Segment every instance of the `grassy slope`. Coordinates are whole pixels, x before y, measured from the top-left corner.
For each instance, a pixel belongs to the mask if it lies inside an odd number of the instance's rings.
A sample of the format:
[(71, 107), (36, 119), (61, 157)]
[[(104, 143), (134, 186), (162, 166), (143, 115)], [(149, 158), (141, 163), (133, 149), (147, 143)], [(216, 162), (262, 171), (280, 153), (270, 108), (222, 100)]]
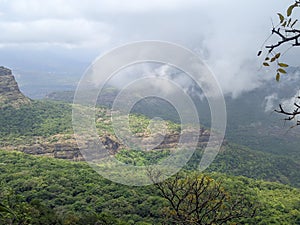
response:
[[(40, 101), (36, 101), (30, 106), (24, 106), (19, 109), (9, 108), (1, 109), (0, 120), (0, 148), (9, 145), (16, 146), (22, 144), (33, 144), (38, 138), (47, 141), (55, 141), (54, 134), (64, 134), (66, 138), (72, 134), (71, 113), (71, 105), (62, 102)], [(232, 144), (228, 144), (223, 152), (220, 153), (210, 169), (212, 171), (216, 171), (233, 175), (243, 175), (251, 178), (262, 179), (270, 181), (277, 181), (299, 187), (300, 183), (300, 166), (298, 162), (288, 157), (275, 155), (252, 150), (248, 148)], [(161, 158), (167, 156), (168, 152), (153, 153), (146, 154), (126, 151), (119, 154), (119, 158), (128, 163), (133, 162), (140, 164), (154, 163)], [(97, 111), (97, 127), (100, 134), (107, 133), (113, 133), (106, 108), (99, 108)], [(149, 119), (143, 116), (131, 115), (131, 127), (135, 133), (144, 132), (148, 125)], [(190, 168), (194, 168), (202, 154), (197, 154), (192, 159)], [(178, 130), (178, 126), (172, 123), (168, 123), (171, 130)]]
[[(26, 211), (29, 217), (33, 215), (40, 220), (50, 221), (50, 217), (67, 225), (67, 221), (76, 221), (75, 224), (89, 224), (86, 218), (94, 219), (101, 217), (120, 220), (114, 220), (116, 224), (123, 220), (127, 224), (159, 224), (162, 220), (162, 210), (163, 201), (158, 196), (155, 189), (150, 186), (146, 188), (134, 188), (116, 184), (102, 178), (84, 163), (75, 163), (62, 160), (36, 157), (16, 152), (0, 151), (0, 200), (17, 211)], [(0, 116), (0, 138), (2, 147), (8, 144), (16, 145), (33, 143), (36, 137), (50, 138), (57, 133), (68, 135), (72, 133), (71, 118), (71, 108), (69, 104), (47, 101), (35, 101), (32, 106), (28, 106), (18, 109), (8, 108), (2, 109)], [(255, 200), (260, 206), (260, 214), (250, 223), (263, 224), (299, 224), (300, 195), (299, 190), (284, 185), (219, 174), (209, 174), (217, 179), (221, 179), (229, 192), (236, 192), (238, 188)], [(291, 184), (295, 186), (299, 185), (299, 165), (289, 158), (274, 155), (255, 151), (238, 145), (230, 144), (224, 147), (225, 151), (221, 152), (209, 170), (216, 171), (232, 175), (242, 175), (253, 178), (274, 181)], [(125, 150), (117, 155), (119, 159), (128, 163), (137, 162), (137, 166), (152, 163), (168, 155), (168, 151), (143, 153)], [(147, 126), (148, 118), (141, 116), (132, 116), (132, 126), (135, 132), (142, 132)], [(97, 127), (110, 133), (111, 129), (110, 125), (98, 119)], [(187, 168), (194, 169), (201, 155), (201, 151), (191, 161)], [(105, 119), (106, 109), (99, 109), (98, 115)], [(45, 212), (38, 214), (35, 208), (43, 208)], [(171, 129), (179, 129), (176, 125), (170, 124)]]
[[(290, 130), (289, 127), (295, 123), (286, 124), (282, 121), (283, 117), (275, 113), (269, 112), (265, 112), (265, 97), (274, 93), (281, 95), (283, 99), (290, 95), (284, 92), (291, 89), (284, 89), (286, 84), (281, 86), (281, 90), (279, 92), (277, 84), (272, 84), (272, 89), (270, 86), (244, 94), (236, 98), (226, 97), (227, 119), (227, 127), (226, 138), (231, 142), (246, 146), (253, 149), (264, 152), (268, 152), (276, 155), (289, 156), (291, 159), (300, 161), (299, 146), (300, 142), (299, 133), (296, 129)], [(150, 117), (157, 116), (177, 122), (181, 120), (176, 111), (171, 105), (164, 101), (158, 99), (148, 98), (135, 105), (132, 111), (136, 113), (140, 113)], [(201, 123), (209, 127), (210, 115), (209, 107), (206, 101), (201, 101), (195, 100), (198, 107)], [(67, 102), (72, 102), (74, 92), (70, 91), (68, 92), (60, 91), (52, 94), (49, 98), (55, 100), (59, 100)], [(115, 96), (118, 92), (116, 89), (110, 89), (104, 93), (102, 101), (98, 101), (98, 105), (104, 105), (110, 107)]]

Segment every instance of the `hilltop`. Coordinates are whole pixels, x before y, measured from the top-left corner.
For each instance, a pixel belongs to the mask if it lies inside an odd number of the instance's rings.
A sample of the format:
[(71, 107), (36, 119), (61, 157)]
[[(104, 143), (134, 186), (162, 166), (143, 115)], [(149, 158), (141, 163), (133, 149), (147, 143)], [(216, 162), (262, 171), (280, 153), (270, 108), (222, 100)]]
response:
[(1, 66), (0, 67), (0, 107), (8, 106), (19, 107), (22, 105), (30, 104), (31, 100), (22, 94), (11, 70), (5, 67)]

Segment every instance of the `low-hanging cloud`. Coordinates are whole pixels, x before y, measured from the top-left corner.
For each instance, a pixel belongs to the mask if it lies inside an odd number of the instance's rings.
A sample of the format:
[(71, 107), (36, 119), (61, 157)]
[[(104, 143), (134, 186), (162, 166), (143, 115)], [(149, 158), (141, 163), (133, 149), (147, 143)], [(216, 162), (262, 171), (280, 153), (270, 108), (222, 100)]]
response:
[(271, 0), (261, 1), (257, 0), (249, 1), (230, 0), (226, 1), (190, 0), (147, 0), (143, 1), (135, 0), (124, 1), (118, 0), (93, 0), (84, 2), (77, 0), (58, 0), (48, 1), (30, 0), (26, 1), (20, 0), (0, 0), (1, 7), (0, 12), (0, 27), (1, 31), (0, 46), (2, 52), (9, 51), (11, 47), (18, 48), (27, 48), (33, 51), (44, 46), (46, 55), (48, 50), (57, 45), (60, 49), (76, 49), (77, 58), (83, 57), (77, 50), (89, 51), (93, 54), (107, 51), (114, 47), (128, 42), (153, 39), (174, 42), (187, 47), (197, 52), (201, 58), (205, 61), (215, 75), (221, 86), (224, 93), (235, 97), (244, 92), (252, 90), (261, 85), (265, 79), (273, 78), (273, 74), (260, 70), (261, 59), (256, 59), (256, 54), (264, 40), (268, 36), (271, 25), (271, 16), (276, 21), (276, 13), (284, 10), (289, 2), (275, 2)]
[(277, 102), (278, 100), (278, 94), (276, 93), (272, 93), (274, 94), (265, 97), (264, 108), (266, 109), (263, 111), (268, 112), (270, 112), (274, 110), (275, 107), (277, 107), (276, 103), (277, 104), (276, 100)]

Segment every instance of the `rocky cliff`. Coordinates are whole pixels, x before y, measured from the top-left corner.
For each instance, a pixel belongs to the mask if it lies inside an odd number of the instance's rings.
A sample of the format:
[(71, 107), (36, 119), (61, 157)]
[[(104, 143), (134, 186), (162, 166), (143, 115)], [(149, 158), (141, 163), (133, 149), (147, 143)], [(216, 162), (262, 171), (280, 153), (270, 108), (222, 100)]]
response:
[(7, 106), (9, 105), (14, 107), (18, 107), (24, 104), (30, 104), (31, 100), (23, 95), (20, 91), (17, 83), (13, 75), (11, 70), (2, 66), (0, 66), (0, 107)]
[[(76, 161), (83, 161), (84, 159), (81, 154), (76, 141), (73, 135), (56, 134), (48, 138), (41, 138), (35, 141), (35, 144), (30, 145), (8, 146), (1, 148), (8, 150), (16, 150), (21, 151), (28, 154), (51, 157), (55, 158), (66, 159)], [(112, 135), (107, 134), (100, 137), (101, 141), (111, 155), (116, 154), (120, 150), (126, 148), (116, 137)], [(168, 133), (164, 138), (160, 145), (159, 145), (153, 149), (157, 150), (168, 149), (172, 151), (172, 149), (176, 149), (178, 146), (178, 142), (180, 138), (180, 133)], [(200, 130), (200, 135), (198, 139), (198, 148), (205, 148), (209, 139), (210, 135), (210, 131), (203, 129)], [(143, 138), (145, 139), (143, 143), (146, 147), (147, 145), (152, 146), (153, 144), (150, 138)], [(193, 134), (190, 135), (193, 136)]]

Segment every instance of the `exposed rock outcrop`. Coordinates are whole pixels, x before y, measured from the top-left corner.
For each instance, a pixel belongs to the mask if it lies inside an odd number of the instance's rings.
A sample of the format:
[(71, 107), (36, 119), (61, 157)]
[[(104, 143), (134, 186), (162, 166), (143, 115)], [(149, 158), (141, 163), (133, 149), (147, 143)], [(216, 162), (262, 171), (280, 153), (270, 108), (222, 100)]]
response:
[(0, 66), (0, 107), (7, 106), (9, 106), (18, 107), (25, 104), (30, 104), (31, 100), (23, 95), (19, 89), (18, 85), (13, 75), (11, 70), (2, 66)]
[(36, 155), (45, 156), (56, 158), (65, 159), (76, 161), (80, 161), (84, 160), (80, 153), (79, 149), (75, 143), (58, 143), (56, 144), (36, 144), (31, 146), (27, 146), (21, 147), (17, 150), (19, 150), (25, 153), (30, 154)]
[[(35, 144), (31, 145), (15, 146), (9, 146), (5, 148), (8, 150), (16, 150), (21, 151), (28, 154), (51, 157), (76, 161), (83, 161), (84, 159), (77, 145), (77, 143), (73, 135), (67, 137), (62, 134), (57, 134), (48, 139), (44, 139), (38, 140)], [(102, 136), (101, 135), (100, 140), (107, 150), (109, 154), (115, 154), (122, 149), (126, 149), (126, 146), (119, 141), (115, 136), (106, 134)], [(153, 149), (157, 150), (168, 149), (172, 151), (172, 149), (176, 149), (178, 147), (178, 143), (180, 139), (180, 133), (169, 133), (164, 136), (163, 141)], [(210, 136), (210, 130), (201, 129), (199, 137), (193, 135), (192, 130), (185, 133), (194, 140), (192, 141), (198, 140), (198, 147), (203, 148), (206, 146)], [(153, 146), (156, 141), (155, 139), (148, 139), (144, 137), (142, 138), (146, 141), (142, 141), (143, 146)], [(85, 145), (89, 145), (88, 141)]]

